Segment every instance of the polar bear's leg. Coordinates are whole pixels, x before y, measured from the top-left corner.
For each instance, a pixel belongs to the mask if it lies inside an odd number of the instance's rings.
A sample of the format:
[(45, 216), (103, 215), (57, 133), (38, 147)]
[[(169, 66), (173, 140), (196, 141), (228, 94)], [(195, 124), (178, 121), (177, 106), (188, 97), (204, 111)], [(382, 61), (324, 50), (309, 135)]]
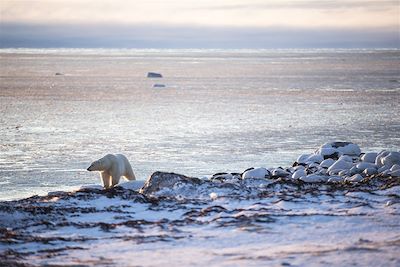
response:
[(111, 176), (111, 185), (112, 187), (116, 185), (119, 182), (121, 175), (118, 171), (112, 171)]
[(111, 186), (110, 182), (111, 178), (109, 173), (105, 171), (103, 172), (101, 172), (101, 174), (103, 182), (104, 187), (107, 189)]
[(125, 175), (123, 175), (127, 178), (125, 179), (132, 180), (136, 180), (136, 178), (133, 171), (129, 163), (128, 163), (129, 165), (127, 166), (126, 167)]

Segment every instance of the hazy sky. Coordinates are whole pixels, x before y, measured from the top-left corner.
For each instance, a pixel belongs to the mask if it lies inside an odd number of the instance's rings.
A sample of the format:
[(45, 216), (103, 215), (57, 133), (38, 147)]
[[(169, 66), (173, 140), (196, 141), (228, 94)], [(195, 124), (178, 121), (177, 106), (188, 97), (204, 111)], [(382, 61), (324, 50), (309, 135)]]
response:
[(225, 48), (245, 48), (328, 47), (400, 47), (399, 33), (400, 21), (400, 0), (266, 0), (262, 1), (250, 0), (183, 0), (161, 1), (94, 0), (33, 0), (29, 1), (19, 0), (0, 0), (0, 47), (128, 47)]

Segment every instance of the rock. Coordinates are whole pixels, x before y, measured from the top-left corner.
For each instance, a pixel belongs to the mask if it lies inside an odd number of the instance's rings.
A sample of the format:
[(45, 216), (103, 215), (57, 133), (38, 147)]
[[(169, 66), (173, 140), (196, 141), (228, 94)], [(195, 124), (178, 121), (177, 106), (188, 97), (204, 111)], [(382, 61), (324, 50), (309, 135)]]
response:
[(325, 158), (323, 159), (327, 159), (329, 158), (334, 159), (338, 159), (339, 155), (339, 151), (337, 149), (330, 147), (326, 147), (328, 148), (319, 148), (321, 149), (317, 150), (317, 154), (319, 154)]
[(326, 176), (314, 174), (311, 174), (304, 177), (301, 177), (300, 180), (301, 180), (308, 183), (319, 182), (324, 182), (328, 180), (329, 178), (329, 176)]
[(376, 168), (366, 168), (363, 172), (363, 174), (367, 175), (365, 176), (370, 176), (378, 173)]
[(163, 76), (159, 73), (152, 72), (148, 72), (147, 77), (148, 78), (162, 78)]
[(312, 157), (312, 154), (302, 154), (304, 155), (300, 155), (297, 159), (296, 162), (300, 164), (305, 164), (307, 160), (311, 155)]
[(349, 171), (348, 175), (349, 174), (351, 176), (358, 173), (359, 173), (363, 172), (355, 166), (353, 166)]
[(393, 171), (391, 172), (395, 171), (400, 170), (400, 165), (399, 164), (394, 164), (390, 169), (390, 171)]
[(356, 174), (352, 176), (345, 179), (345, 181), (355, 182), (359, 182), (363, 180), (365, 178), (360, 174)]
[(279, 177), (286, 177), (290, 175), (290, 173), (280, 168), (277, 168), (272, 171), (272, 176)]
[(240, 178), (240, 174), (234, 173), (216, 173), (209, 179), (211, 180), (215, 182), (215, 181), (224, 182), (230, 180), (239, 180)]
[(340, 176), (330, 176), (330, 179), (329, 177), (328, 182), (340, 182), (344, 181), (344, 178)]
[(301, 179), (299, 178), (303, 177), (307, 176), (307, 174), (305, 170), (304, 169), (300, 169), (296, 171), (292, 174), (291, 178), (294, 179)]
[(243, 173), (242, 175), (242, 179), (255, 178), (267, 178), (270, 176), (270, 172), (265, 168), (257, 168), (249, 170), (248, 170)]
[(139, 192), (143, 194), (151, 194), (161, 190), (165, 188), (173, 188), (175, 184), (179, 183), (185, 183), (195, 185), (199, 185), (205, 182), (200, 179), (191, 177), (187, 177), (187, 176), (174, 173), (170, 173), (162, 172), (157, 171), (150, 176), (147, 180), (144, 185)]
[(368, 168), (373, 168), (377, 169), (377, 167), (374, 163), (366, 162), (361, 162), (356, 165), (356, 166), (359, 170), (363, 171)]
[(60, 76), (65, 75), (59, 72), (56, 72), (55, 74), (56, 76)]
[(353, 161), (352, 157), (351, 157), (347, 155), (343, 155), (339, 157), (339, 160), (344, 160), (348, 162), (353, 162)]
[(342, 170), (349, 170), (354, 165), (350, 162), (349, 162), (343, 158), (341, 158), (338, 160), (328, 168), (328, 172), (331, 173), (332, 171), (336, 171), (338, 172)]
[(164, 88), (167, 87), (163, 84), (155, 84), (154, 83), (153, 88)]
[(306, 159), (306, 163), (310, 164), (311, 163), (321, 163), (324, 159), (325, 158), (321, 155), (317, 154), (313, 154), (311, 155)]
[(326, 159), (320, 163), (320, 166), (324, 168), (328, 168), (335, 163), (335, 160), (331, 159), (333, 158), (330, 158)]
[(395, 164), (400, 164), (400, 152), (396, 152), (392, 151), (394, 152), (389, 152), (387, 155), (382, 158), (381, 159), (381, 163), (384, 165), (391, 167)]
[(390, 173), (389, 174), (394, 177), (400, 177), (400, 169), (394, 171), (390, 171)]
[(317, 153), (322, 155), (325, 157), (324, 158), (330, 154), (331, 155), (332, 155), (336, 152), (338, 152), (339, 156), (344, 155), (359, 156), (361, 153), (359, 146), (353, 143), (349, 142), (333, 142), (329, 143), (325, 143), (318, 149)]
[(339, 172), (338, 175), (342, 177), (347, 175), (348, 173), (349, 175), (349, 170), (343, 170)]
[(386, 166), (384, 165), (378, 169), (378, 173), (383, 173), (385, 171), (390, 169), (389, 166)]
[(304, 171), (305, 167), (306, 166), (300, 165), (293, 167), (294, 171), (296, 171), (302, 169), (303, 169)]
[(131, 180), (133, 181), (124, 182), (117, 185), (119, 187), (121, 187), (125, 189), (137, 191), (141, 189), (144, 186), (145, 182), (146, 181), (140, 180)]
[(382, 151), (378, 154), (376, 158), (375, 163), (378, 167), (379, 168), (383, 166), (384, 164), (382, 162), (382, 158), (383, 158), (389, 154), (391, 152), (387, 151), (383, 150), (385, 151)]
[(364, 162), (375, 163), (376, 158), (378, 154), (379, 153), (371, 152), (369, 153), (364, 153), (366, 154), (362, 155), (361, 160)]

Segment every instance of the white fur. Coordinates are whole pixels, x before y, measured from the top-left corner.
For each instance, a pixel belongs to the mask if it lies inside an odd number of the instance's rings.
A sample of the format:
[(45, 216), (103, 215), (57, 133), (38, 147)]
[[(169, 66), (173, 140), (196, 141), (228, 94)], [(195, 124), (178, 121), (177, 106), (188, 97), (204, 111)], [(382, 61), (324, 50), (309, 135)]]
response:
[(93, 162), (87, 170), (90, 171), (100, 171), (104, 187), (107, 189), (112, 187), (119, 183), (121, 176), (125, 177), (128, 180), (137, 180), (134, 174), (131, 166), (128, 160), (124, 155), (120, 154), (108, 154), (100, 159)]

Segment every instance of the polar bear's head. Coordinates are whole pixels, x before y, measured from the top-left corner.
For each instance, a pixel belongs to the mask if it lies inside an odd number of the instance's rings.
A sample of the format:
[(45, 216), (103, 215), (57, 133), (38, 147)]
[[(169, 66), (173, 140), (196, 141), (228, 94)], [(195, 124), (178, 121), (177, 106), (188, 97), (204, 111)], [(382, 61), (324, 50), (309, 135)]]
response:
[(102, 158), (93, 162), (87, 169), (89, 171), (104, 171), (109, 169), (111, 165), (110, 157), (111, 156), (107, 155)]

